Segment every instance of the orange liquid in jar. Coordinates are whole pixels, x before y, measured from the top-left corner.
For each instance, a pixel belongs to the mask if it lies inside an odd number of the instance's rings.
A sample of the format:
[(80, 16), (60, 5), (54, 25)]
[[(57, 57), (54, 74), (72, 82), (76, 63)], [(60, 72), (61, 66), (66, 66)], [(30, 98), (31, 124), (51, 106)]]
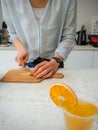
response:
[(92, 125), (94, 121), (94, 115), (98, 114), (98, 108), (92, 103), (87, 101), (81, 100), (79, 100), (77, 106), (73, 108), (68, 108), (68, 106), (63, 105), (63, 107), (65, 110), (64, 114), (66, 126), (67, 128), (67, 130), (91, 130)]

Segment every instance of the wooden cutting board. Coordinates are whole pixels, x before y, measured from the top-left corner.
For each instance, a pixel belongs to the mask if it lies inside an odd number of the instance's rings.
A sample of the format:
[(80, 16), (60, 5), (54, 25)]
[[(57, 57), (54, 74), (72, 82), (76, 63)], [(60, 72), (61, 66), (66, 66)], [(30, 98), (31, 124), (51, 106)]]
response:
[[(20, 69), (22, 70), (16, 69), (11, 69), (13, 70), (9, 70), (1, 79), (1, 82), (15, 82), (19, 83), (17, 82), (24, 83), (37, 83), (42, 81), (43, 79), (42, 78), (38, 79), (37, 79), (34, 77), (30, 75), (31, 71), (30, 69)], [(50, 78), (62, 78), (65, 76), (61, 73), (56, 73)]]

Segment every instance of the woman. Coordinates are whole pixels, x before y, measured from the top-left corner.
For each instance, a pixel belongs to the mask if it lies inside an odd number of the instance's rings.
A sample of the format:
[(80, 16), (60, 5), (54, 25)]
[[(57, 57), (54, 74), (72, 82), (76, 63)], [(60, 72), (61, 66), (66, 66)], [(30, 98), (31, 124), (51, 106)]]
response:
[(20, 66), (24, 66), (27, 65), (30, 67), (34, 67), (34, 68), (31, 74), (37, 78), (48, 78), (52, 76), (58, 69), (59, 68), (63, 67), (63, 62), (68, 56), (75, 44), (76, 24), (76, 0), (1, 0), (1, 3), (3, 12), (4, 20), (7, 24), (8, 26), (8, 30), (10, 34), (10, 41), (16, 46), (18, 53), (16, 57), (16, 61)]

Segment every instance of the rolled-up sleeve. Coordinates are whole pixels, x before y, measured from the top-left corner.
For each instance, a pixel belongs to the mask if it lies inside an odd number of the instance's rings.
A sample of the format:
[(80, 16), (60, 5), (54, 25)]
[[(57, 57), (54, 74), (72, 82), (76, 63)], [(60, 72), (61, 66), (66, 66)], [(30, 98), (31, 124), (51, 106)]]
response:
[(73, 48), (75, 44), (76, 29), (76, 17), (77, 5), (77, 1), (75, 0), (70, 0), (70, 2), (67, 14), (65, 17), (65, 19), (62, 35), (61, 40), (59, 44), (57, 49), (56, 49), (55, 53), (59, 53), (63, 58), (65, 61), (66, 59)]

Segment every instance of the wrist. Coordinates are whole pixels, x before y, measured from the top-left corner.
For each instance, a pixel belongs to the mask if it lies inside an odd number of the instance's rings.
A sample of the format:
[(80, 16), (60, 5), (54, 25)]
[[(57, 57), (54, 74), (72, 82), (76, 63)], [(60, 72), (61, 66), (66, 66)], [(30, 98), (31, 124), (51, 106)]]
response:
[(55, 61), (56, 60), (52, 58), (51, 61), (51, 62), (53, 65), (54, 66), (58, 68), (59, 68), (59, 66), (60, 64)]
[(60, 58), (54, 56), (51, 60), (59, 67), (62, 61)]
[(61, 62), (63, 61), (63, 57), (58, 53), (55, 53), (55, 55), (53, 57), (59, 58)]
[(61, 63), (61, 59), (57, 57), (53, 57), (52, 59), (53, 59), (58, 63), (60, 64)]
[(27, 49), (20, 39), (18, 38), (17, 38), (14, 40), (14, 44), (15, 46), (18, 51), (23, 51), (27, 50)]

